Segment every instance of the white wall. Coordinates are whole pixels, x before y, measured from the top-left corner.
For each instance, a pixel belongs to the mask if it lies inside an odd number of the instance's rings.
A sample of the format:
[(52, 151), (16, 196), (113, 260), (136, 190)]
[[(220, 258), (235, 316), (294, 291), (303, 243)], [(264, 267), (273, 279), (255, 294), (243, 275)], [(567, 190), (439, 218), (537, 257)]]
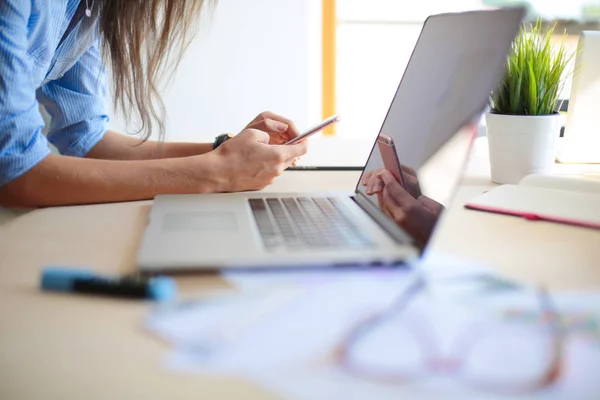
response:
[[(167, 140), (178, 141), (212, 141), (215, 135), (225, 132), (238, 132), (261, 111), (270, 110), (281, 114), (295, 121), (300, 129), (310, 126), (320, 119), (321, 103), (321, 0), (220, 0), (209, 22), (204, 20), (200, 30), (188, 49), (170, 86), (162, 95), (168, 111), (167, 130)], [(126, 130), (123, 118), (114, 114), (111, 124), (111, 128), (122, 132)]]

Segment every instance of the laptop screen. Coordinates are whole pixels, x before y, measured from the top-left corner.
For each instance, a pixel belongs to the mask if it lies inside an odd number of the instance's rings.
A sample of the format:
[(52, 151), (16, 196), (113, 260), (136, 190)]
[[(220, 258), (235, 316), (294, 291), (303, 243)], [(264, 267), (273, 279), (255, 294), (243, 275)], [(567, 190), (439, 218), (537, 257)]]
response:
[(510, 45), (518, 30), (523, 14), (523, 9), (502, 9), (491, 11), (479, 11), (457, 14), (446, 14), (430, 17), (425, 23), (401, 82), (393, 99), (356, 190), (367, 198), (413, 238), (421, 248), (425, 247), (442, 212), (449, 202), (459, 182), (476, 126), (473, 122), (486, 107), (490, 94), (501, 77)]

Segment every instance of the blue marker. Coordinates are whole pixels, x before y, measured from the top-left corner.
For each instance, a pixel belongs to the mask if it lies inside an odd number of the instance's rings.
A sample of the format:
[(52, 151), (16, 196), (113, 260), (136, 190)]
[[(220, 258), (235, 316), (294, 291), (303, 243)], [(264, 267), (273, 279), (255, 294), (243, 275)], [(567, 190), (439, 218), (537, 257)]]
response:
[(43, 269), (40, 283), (43, 290), (51, 291), (74, 292), (140, 299), (148, 299), (160, 301), (166, 301), (171, 299), (176, 295), (177, 289), (176, 283), (172, 278), (164, 277), (152, 277), (126, 276), (122, 277), (100, 276), (88, 269), (49, 267)]

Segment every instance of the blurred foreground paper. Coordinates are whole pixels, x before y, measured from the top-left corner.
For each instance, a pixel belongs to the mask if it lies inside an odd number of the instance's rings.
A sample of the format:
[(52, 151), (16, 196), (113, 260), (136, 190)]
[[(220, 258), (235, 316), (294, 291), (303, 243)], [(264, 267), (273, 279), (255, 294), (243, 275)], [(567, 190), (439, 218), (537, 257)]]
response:
[[(464, 378), (465, 374), (430, 372), (415, 350), (419, 338), (410, 333), (413, 321), (425, 320), (430, 328), (427, 332), (437, 356), (460, 360), (471, 375), (490, 376), (509, 382), (536, 374), (548, 357), (542, 340), (528, 326), (534, 328), (540, 321), (535, 299), (529, 289), (502, 284), (496, 286), (485, 283), (484, 272), (473, 269), (464, 277), (474, 277), (469, 284), (460, 283), (461, 290), (437, 290), (438, 287), (454, 285), (449, 274), (418, 296), (405, 312), (394, 317), (359, 348), (359, 356), (365, 364), (377, 367), (410, 369), (418, 372), (418, 378), (407, 382), (382, 383), (347, 374), (335, 360), (333, 351), (352, 326), (368, 315), (385, 309), (414, 278), (409, 270), (383, 270), (343, 275), (288, 276), (287, 284), (280, 280), (274, 286), (249, 284), (243, 293), (189, 303), (181, 308), (152, 313), (146, 326), (171, 342), (175, 349), (167, 360), (167, 367), (181, 372), (236, 375), (252, 379), (286, 397), (302, 399), (425, 398), (506, 398), (492, 393), (475, 390)], [(552, 387), (522, 396), (507, 396), (511, 398), (546, 399), (595, 399), (600, 391), (600, 382), (597, 378), (600, 365), (600, 294), (572, 294), (552, 294), (568, 337), (561, 379)], [(470, 335), (480, 339), (468, 351), (477, 356), (461, 361), (466, 355), (456, 343)], [(480, 322), (494, 329), (479, 329)]]

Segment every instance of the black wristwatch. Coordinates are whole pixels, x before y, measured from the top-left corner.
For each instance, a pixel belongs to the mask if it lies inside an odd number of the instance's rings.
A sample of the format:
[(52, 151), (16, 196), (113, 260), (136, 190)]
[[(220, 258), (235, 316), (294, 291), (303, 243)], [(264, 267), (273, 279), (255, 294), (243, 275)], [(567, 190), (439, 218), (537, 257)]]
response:
[(221, 134), (215, 138), (215, 140), (213, 144), (213, 149), (215, 149), (225, 142), (226, 141), (233, 137), (233, 135), (231, 134)]

